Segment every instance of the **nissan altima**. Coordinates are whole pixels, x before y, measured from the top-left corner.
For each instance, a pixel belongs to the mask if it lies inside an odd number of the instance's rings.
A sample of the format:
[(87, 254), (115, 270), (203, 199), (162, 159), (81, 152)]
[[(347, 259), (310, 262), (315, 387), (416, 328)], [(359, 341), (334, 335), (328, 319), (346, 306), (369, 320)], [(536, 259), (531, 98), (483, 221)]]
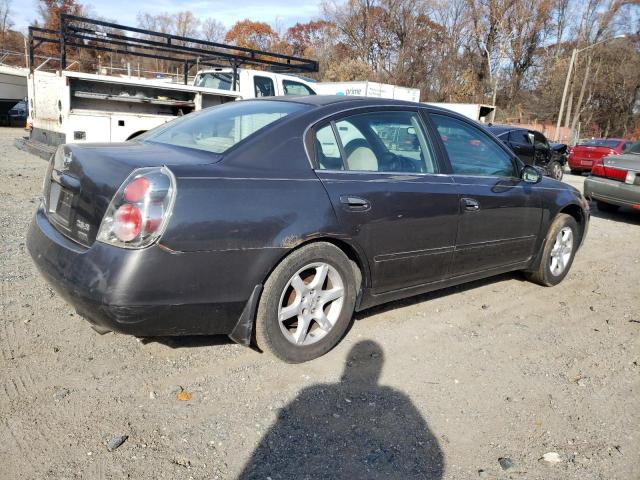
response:
[(303, 362), (324, 354), (341, 340), (355, 312), (389, 301), (509, 271), (523, 271), (530, 280), (552, 287), (564, 279), (586, 234), (589, 220), (588, 204), (578, 190), (542, 175), (535, 167), (523, 165), (509, 148), (473, 121), (452, 112), (423, 104), (368, 98), (311, 96), (233, 102), (181, 117), (123, 144), (63, 144), (51, 159), (44, 183), (44, 193), (28, 234), (28, 248), (37, 267), (53, 288), (100, 332), (115, 331), (140, 336), (226, 334), (239, 343), (267, 351), (287, 362)]

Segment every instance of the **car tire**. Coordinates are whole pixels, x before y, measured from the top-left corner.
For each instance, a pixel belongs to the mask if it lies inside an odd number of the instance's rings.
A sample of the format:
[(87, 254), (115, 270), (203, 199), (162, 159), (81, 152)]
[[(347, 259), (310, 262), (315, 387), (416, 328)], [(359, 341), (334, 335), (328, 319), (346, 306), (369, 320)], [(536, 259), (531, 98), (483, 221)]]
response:
[(559, 181), (562, 180), (563, 176), (563, 169), (562, 165), (558, 162), (557, 161), (553, 161), (548, 165), (549, 176), (554, 179)]
[(574, 175), (577, 175), (582, 176), (582, 173), (584, 173), (580, 170), (570, 168), (570, 173)]
[(615, 205), (600, 201), (596, 201), (596, 203), (598, 210), (605, 212), (612, 213), (617, 211), (620, 207), (617, 205)]
[(558, 284), (563, 280), (570, 270), (577, 249), (580, 242), (580, 232), (578, 224), (572, 216), (565, 214), (559, 214), (550, 227), (546, 237), (540, 262), (536, 270), (531, 272), (527, 272), (528, 279), (541, 285), (546, 286), (553, 286)]
[[(334, 245), (326, 242), (318, 242), (300, 248), (283, 259), (272, 272), (265, 283), (258, 307), (256, 318), (255, 338), (258, 348), (288, 363), (301, 363), (320, 357), (330, 350), (341, 340), (351, 323), (357, 294), (356, 287), (356, 273), (351, 262), (344, 252)], [(341, 287), (342, 295), (337, 297)], [(324, 301), (335, 296), (333, 300)]]

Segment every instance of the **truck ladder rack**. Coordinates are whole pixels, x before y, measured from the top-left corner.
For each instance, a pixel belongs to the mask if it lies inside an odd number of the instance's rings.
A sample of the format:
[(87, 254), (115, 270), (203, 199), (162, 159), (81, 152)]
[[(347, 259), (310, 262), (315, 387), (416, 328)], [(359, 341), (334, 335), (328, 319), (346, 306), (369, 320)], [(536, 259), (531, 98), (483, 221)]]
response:
[(278, 53), (225, 44), (133, 27), (67, 14), (60, 14), (60, 30), (55, 30), (29, 26), (29, 67), (32, 72), (34, 68), (35, 50), (43, 44), (53, 44), (59, 47), (59, 66), (62, 71), (67, 67), (67, 54), (79, 49), (108, 52), (120, 55), (164, 60), (182, 66), (183, 81), (187, 85), (189, 71), (195, 64), (210, 67), (230, 67), (235, 70), (245, 65), (280, 73), (306, 73), (318, 71), (318, 62), (310, 59)]

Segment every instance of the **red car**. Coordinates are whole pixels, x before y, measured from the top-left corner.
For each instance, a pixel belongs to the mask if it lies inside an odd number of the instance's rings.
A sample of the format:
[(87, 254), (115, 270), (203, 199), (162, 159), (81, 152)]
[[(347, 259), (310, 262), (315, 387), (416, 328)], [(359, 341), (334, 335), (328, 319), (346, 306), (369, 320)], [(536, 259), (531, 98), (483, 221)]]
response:
[(568, 156), (568, 164), (572, 173), (590, 172), (593, 166), (595, 161), (607, 156), (620, 154), (624, 150), (633, 144), (630, 140), (610, 138), (604, 138), (600, 139), (594, 139), (585, 141), (572, 148)]

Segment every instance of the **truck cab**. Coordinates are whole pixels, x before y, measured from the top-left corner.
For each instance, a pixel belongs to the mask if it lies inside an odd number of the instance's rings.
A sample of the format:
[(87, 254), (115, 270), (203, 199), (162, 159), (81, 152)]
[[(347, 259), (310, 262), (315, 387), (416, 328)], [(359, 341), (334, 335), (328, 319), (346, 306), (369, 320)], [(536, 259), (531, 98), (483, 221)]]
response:
[(194, 78), (193, 86), (201, 88), (210, 88), (218, 90), (226, 90), (238, 93), (243, 99), (252, 98), (289, 95), (293, 96), (316, 95), (312, 80), (303, 78), (297, 76), (265, 71), (242, 69), (236, 69), (234, 82), (234, 68), (214, 68), (199, 71)]

